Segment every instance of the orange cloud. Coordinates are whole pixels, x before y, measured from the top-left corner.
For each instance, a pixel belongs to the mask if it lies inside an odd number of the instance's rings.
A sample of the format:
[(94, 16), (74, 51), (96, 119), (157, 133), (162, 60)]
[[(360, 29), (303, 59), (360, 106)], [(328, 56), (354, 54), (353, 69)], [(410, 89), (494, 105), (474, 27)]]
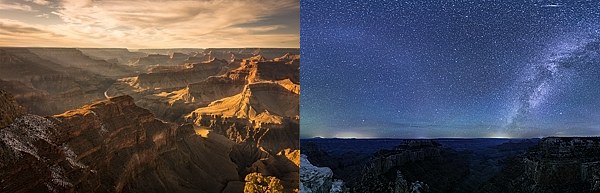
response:
[[(147, 0), (133, 0), (129, 1), (113, 0), (98, 1), (90, 0), (62, 0), (53, 4), (47, 14), (54, 15), (61, 22), (49, 24), (42, 23), (35, 29), (40, 29), (51, 34), (60, 34), (65, 42), (79, 42), (76, 47), (118, 47), (141, 48), (176, 47), (299, 47), (299, 18), (289, 21), (282, 22), (273, 17), (283, 14), (299, 15), (299, 0), (266, 1), (254, 0), (235, 1), (231, 0), (198, 1), (184, 0), (165, 1)], [(33, 4), (48, 5), (48, 1), (32, 0)], [(5, 34), (5, 38), (14, 39), (24, 38), (21, 36), (10, 36)], [(37, 20), (49, 18), (41, 13)], [(59, 46), (65, 46), (59, 41), (53, 41)], [(49, 42), (48, 40), (39, 38), (40, 42)]]

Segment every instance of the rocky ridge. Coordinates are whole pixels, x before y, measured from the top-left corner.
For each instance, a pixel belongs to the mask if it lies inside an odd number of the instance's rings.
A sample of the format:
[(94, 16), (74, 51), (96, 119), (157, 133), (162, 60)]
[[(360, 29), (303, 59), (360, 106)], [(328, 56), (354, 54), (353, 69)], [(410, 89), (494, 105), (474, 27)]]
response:
[(332, 193), (343, 192), (343, 181), (333, 180), (333, 173), (331, 169), (326, 167), (319, 167), (312, 165), (305, 155), (301, 155), (300, 163), (300, 192), (305, 193)]
[[(215, 134), (199, 137), (191, 125), (178, 126), (157, 120), (149, 111), (136, 106), (131, 97), (123, 96), (101, 101), (51, 117), (42, 117), (34, 115), (23, 115), (14, 119), (14, 122), (0, 129), (0, 149), (2, 156), (0, 175), (4, 179), (0, 189), (4, 192), (12, 192), (40, 190), (44, 192), (122, 192), (141, 191), (196, 192), (200, 190), (207, 192), (241, 192), (245, 185), (244, 179), (240, 178), (230, 154), (235, 144), (224, 137)], [(4, 104), (2, 108), (13, 108)]]
[[(85, 70), (88, 65), (67, 61), (69, 57), (78, 58), (77, 61), (99, 61), (103, 64), (121, 65), (125, 58), (133, 58), (138, 53), (126, 50), (80, 49), (52, 49), (45, 53), (43, 49), (35, 49), (35, 53), (23, 48), (0, 48), (0, 64), (14, 71), (0, 71), (4, 80), (0, 80), (0, 89), (6, 89), (15, 96), (17, 102), (27, 107), (26, 121), (19, 116), (13, 118), (20, 124), (9, 128), (33, 128), (29, 123), (52, 123), (43, 130), (48, 130), (49, 142), (40, 145), (40, 139), (24, 137), (31, 135), (20, 130), (5, 130), (12, 136), (21, 136), (8, 141), (21, 141), (39, 151), (39, 158), (48, 162), (39, 163), (42, 168), (51, 167), (61, 162), (63, 152), (44, 152), (48, 149), (59, 148), (64, 144), (73, 142), (77, 147), (68, 146), (79, 159), (86, 158), (94, 161), (80, 163), (107, 171), (119, 173), (119, 179), (108, 179), (108, 174), (100, 174), (99, 170), (88, 171), (62, 167), (65, 173), (82, 176), (96, 176), (100, 181), (115, 184), (116, 189), (95, 184), (98, 180), (68, 177), (63, 180), (73, 185), (50, 186), (59, 192), (76, 190), (93, 186), (109, 192), (121, 192), (131, 190), (175, 190), (184, 192), (204, 189), (199, 185), (216, 187), (207, 192), (225, 192), (243, 189), (247, 186), (257, 185), (254, 189), (269, 188), (269, 183), (261, 184), (263, 180), (272, 181), (275, 190), (279, 183), (285, 192), (298, 190), (299, 151), (298, 146), (298, 108), (299, 80), (293, 73), (298, 74), (299, 66), (288, 61), (273, 62), (261, 56), (259, 52), (252, 52), (252, 58), (243, 59), (235, 58), (249, 53), (245, 52), (230, 52), (236, 49), (222, 49), (232, 54), (232, 59), (228, 61), (213, 58), (209, 61), (182, 65), (126, 66), (128, 70), (137, 73), (149, 70), (153, 73), (177, 77), (177, 73), (208, 72), (215, 67), (222, 69), (217, 73), (196, 79), (183, 77), (180, 85), (177, 81), (151, 81), (162, 76), (122, 77)], [(212, 166), (198, 164), (207, 162), (191, 155), (198, 154), (224, 158), (215, 164), (232, 169), (223, 174), (229, 177), (206, 181), (216, 172), (205, 171)], [(188, 179), (187, 173), (178, 176), (179, 165), (201, 168), (194, 173), (203, 173), (202, 182)], [(189, 125), (180, 117), (198, 109), (210, 124), (196, 124), (197, 120), (189, 119)], [(106, 157), (114, 161), (99, 161), (96, 151), (117, 153)], [(112, 116), (93, 118), (105, 106)], [(169, 57), (181, 60), (187, 55), (168, 51)], [(161, 125), (169, 132), (157, 131), (143, 125)], [(169, 184), (181, 184), (182, 180), (194, 184), (182, 189)], [(115, 89), (113, 82), (128, 84), (124, 89)], [(108, 165), (126, 165), (125, 169), (103, 168)], [(89, 181), (92, 185), (79, 185), (71, 180)], [(8, 190), (28, 189), (14, 183)], [(202, 52), (188, 52), (189, 56), (202, 57)], [(135, 179), (141, 179), (163, 185), (159, 187)], [(52, 52), (63, 53), (64, 59), (52, 56)], [(52, 170), (49, 177), (35, 180), (42, 182), (52, 179)], [(185, 143), (173, 142), (172, 138), (185, 139)], [(111, 124), (117, 124), (115, 131), (106, 128)], [(230, 101), (220, 105), (211, 105), (216, 101)], [(226, 108), (238, 108), (240, 112), (229, 112)], [(158, 155), (151, 154), (148, 148), (158, 150)], [(108, 132), (109, 136), (93, 134), (93, 130), (104, 134)], [(240, 105), (245, 107), (227, 107), (223, 104)], [(216, 56), (218, 51), (210, 50), (209, 54)], [(157, 143), (148, 142), (149, 138), (155, 139)], [(128, 147), (123, 150), (112, 145)], [(168, 123), (160, 120), (172, 121), (178, 124)], [(112, 52), (119, 53), (114, 57), (110, 56)], [(132, 95), (124, 100), (122, 95)], [(105, 100), (86, 105), (99, 99)], [(165, 83), (165, 88), (156, 86)], [(94, 154), (90, 159), (86, 153)], [(285, 72), (278, 76), (277, 71)], [(161, 54), (166, 50), (157, 50)], [(290, 103), (283, 101), (292, 99)]]
[[(466, 161), (458, 154), (454, 151), (433, 140), (400, 140), (400, 144), (392, 148), (380, 149), (364, 158), (362, 154), (358, 153), (346, 152), (341, 154), (337, 153), (330, 155), (331, 152), (324, 151), (315, 143), (302, 143), (302, 152), (309, 154), (311, 162), (316, 165), (331, 168), (333, 172), (333, 176), (344, 181), (344, 192), (454, 192), (458, 183), (467, 176), (469, 172)], [(346, 143), (342, 140), (338, 140), (338, 143)]]
[(14, 94), (21, 105), (27, 107), (28, 112), (43, 115), (49, 115), (59, 113), (82, 105), (94, 100), (105, 98), (101, 93), (113, 83), (110, 79), (81, 69), (76, 67), (67, 67), (66, 65), (58, 64), (40, 57), (26, 48), (0, 48), (0, 77), (0, 87)]
[(156, 89), (167, 88), (184, 87), (191, 83), (199, 82), (211, 76), (219, 75), (222, 71), (226, 70), (224, 68), (227, 64), (227, 62), (222, 60), (215, 59), (207, 62), (199, 63), (186, 64), (183, 69), (175, 71), (171, 71), (154, 73), (143, 73), (138, 75), (132, 83), (131, 83), (133, 87), (144, 90), (147, 89)]
[(541, 140), (540, 143), (529, 150), (526, 154), (510, 160), (507, 165), (498, 176), (494, 177), (491, 181), (482, 187), (479, 191), (488, 193), (497, 192), (530, 192), (537, 193), (546, 192), (550, 193), (557, 192), (573, 193), (578, 192), (600, 192), (600, 139), (591, 137), (549, 137)]
[(6, 127), (7, 126), (11, 124), (16, 118), (22, 116), (20, 115), (24, 114), (24, 109), (18, 105), (10, 93), (6, 92), (7, 91), (0, 90), (0, 128)]

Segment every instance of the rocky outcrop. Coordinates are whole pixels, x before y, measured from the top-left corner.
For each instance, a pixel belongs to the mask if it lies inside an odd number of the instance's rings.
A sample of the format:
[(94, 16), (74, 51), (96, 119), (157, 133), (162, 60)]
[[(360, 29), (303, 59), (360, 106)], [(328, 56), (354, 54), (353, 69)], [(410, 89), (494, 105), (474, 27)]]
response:
[(281, 63), (271, 63), (253, 62), (245, 60), (247, 61), (242, 62), (240, 67), (229, 71), (221, 76), (210, 77), (205, 80), (195, 83), (189, 84), (185, 90), (186, 94), (185, 98), (182, 98), (187, 102), (198, 102), (207, 104), (208, 103), (223, 98), (232, 96), (241, 92), (246, 84), (267, 80), (270, 81), (279, 81), (280, 84), (295, 93), (299, 93), (299, 87), (298, 82), (293, 82), (299, 80), (297, 76), (299, 75), (299, 68), (294, 66)]
[(239, 57), (250, 57), (254, 55), (254, 54), (246, 52), (245, 49), (238, 49), (218, 48), (210, 48), (203, 51), (203, 52), (196, 56), (196, 57), (201, 56), (210, 59), (216, 58), (218, 59), (222, 59), (230, 61), (236, 58), (236, 54)]
[(257, 73), (256, 77), (261, 80), (283, 80), (288, 79), (295, 83), (299, 83), (299, 74), (297, 74), (299, 67), (299, 65), (295, 64), (288, 64), (281, 62), (256, 62)]
[[(186, 54), (176, 51), (174, 52), (170, 51), (166, 51), (171, 53), (162, 54), (156, 53), (151, 53), (148, 55), (128, 60), (130, 61), (129, 65), (140, 67), (149, 66), (175, 66), (182, 65), (186, 63), (192, 63), (187, 60), (190, 56)], [(203, 62), (208, 62), (206, 61), (197, 61), (198, 63)]]
[(288, 53), (293, 54), (300, 54), (299, 49), (291, 48), (253, 48), (255, 49), (251, 49), (255, 55), (261, 55), (265, 57), (265, 58), (272, 59), (278, 57), (279, 57)]
[(262, 174), (258, 173), (250, 173), (252, 174), (248, 174), (245, 178), (246, 182), (244, 189), (244, 192), (283, 192), (284, 188), (280, 180), (275, 177), (269, 176), (263, 176)]
[(236, 95), (242, 91), (246, 85), (246, 81), (237, 81), (232, 79), (228, 77), (220, 76), (214, 76), (208, 78), (205, 80), (197, 83), (189, 84), (185, 90), (185, 95), (183, 99), (187, 102), (197, 102), (201, 103), (208, 104), (213, 101), (224, 98)]
[(243, 184), (238, 175), (235, 164), (229, 160), (229, 152), (234, 144), (223, 137), (210, 135), (205, 138), (198, 136), (191, 125), (177, 126), (155, 119), (149, 111), (135, 106), (131, 97), (123, 96), (85, 106), (81, 108), (48, 118), (32, 115), (21, 116), (7, 127), (0, 130), (0, 150), (1, 154), (0, 173), (3, 182), (0, 186), (1, 192), (27, 192), (35, 190), (45, 192), (121, 192), (144, 191), (193, 192), (200, 190), (207, 192), (220, 192), (227, 189), (233, 192), (241, 192), (243, 187), (234, 184)]
[(435, 141), (429, 140), (409, 140), (391, 150), (381, 150), (377, 152), (366, 167), (369, 172), (373, 172), (377, 175), (382, 175), (387, 172), (398, 166), (404, 165), (410, 162), (415, 162), (427, 160), (431, 160), (438, 161), (442, 160), (441, 153), (441, 145)]
[(290, 64), (298, 65), (300, 61), (300, 55), (298, 54), (294, 54), (286, 53), (286, 54), (280, 57), (274, 58), (273, 61), (280, 62), (284, 62)]
[(0, 128), (3, 128), (11, 124), (16, 118), (21, 116), (24, 112), (24, 109), (18, 105), (10, 93), (8, 93), (4, 90), (0, 90)]
[[(204, 104), (212, 100), (208, 106), (199, 108), (186, 116), (186, 120), (192, 122), (197, 126), (225, 136), (236, 143), (231, 155), (232, 159), (238, 166), (238, 172), (241, 178), (248, 179), (248, 175), (256, 173), (273, 177), (264, 179), (279, 180), (285, 190), (298, 190), (298, 177), (299, 153), (298, 149), (299, 121), (299, 86), (289, 80), (271, 81), (256, 79), (258, 70), (252, 61), (221, 76), (214, 76), (195, 84), (191, 84), (186, 88), (175, 92), (178, 99), (174, 100), (174, 105), (183, 100), (188, 104)], [(264, 184), (245, 185), (253, 190), (260, 190), (260, 187), (268, 187)], [(252, 181), (263, 178), (259, 176), (254, 176)]]
[(171, 54), (168, 62), (168, 65), (179, 65), (184, 64), (184, 62), (187, 58), (188, 60), (189, 55), (178, 52), (175, 52)]
[[(135, 98), (137, 104), (152, 111), (157, 116), (164, 120), (181, 122), (183, 116), (200, 107), (205, 107), (211, 102), (225, 97), (234, 95), (240, 92), (244, 84), (229, 84), (221, 82), (211, 76), (222, 74), (227, 69), (225, 61), (219, 60), (214, 60), (204, 63), (187, 64), (176, 68), (163, 68), (157, 72), (141, 74), (136, 77), (121, 79), (106, 91), (106, 96), (130, 95)], [(202, 95), (193, 96), (189, 93), (197, 94), (193, 91), (201, 91)], [(197, 86), (189, 86), (197, 84)]]
[[(107, 96), (132, 95), (140, 106), (149, 109), (159, 117), (171, 121), (180, 121), (183, 114), (187, 114), (197, 108), (204, 107), (217, 100), (236, 95), (241, 93), (247, 84), (264, 81), (273, 81), (298, 95), (300, 89), (298, 83), (291, 80), (298, 80), (299, 67), (281, 62), (275, 63), (266, 62), (264, 63), (248, 60), (227, 63), (223, 60), (215, 59), (208, 62), (192, 64), (188, 64), (181, 66), (159, 66), (150, 68), (156, 73), (141, 74), (137, 77), (121, 79), (106, 92)], [(157, 90), (148, 90), (152, 88)], [(282, 74), (280, 76), (274, 74)]]
[(242, 93), (213, 102), (207, 107), (197, 109), (186, 117), (187, 120), (191, 120), (197, 125), (207, 127), (218, 133), (222, 134), (239, 143), (248, 142), (254, 143), (272, 153), (278, 152), (286, 148), (298, 149), (298, 143), (297, 139), (298, 134), (299, 114), (299, 95), (288, 90), (276, 83), (262, 82), (247, 85)]
[(332, 178), (333, 174), (332, 170), (326, 167), (317, 167), (311, 164), (307, 159), (306, 155), (301, 155), (300, 162), (300, 189), (302, 193), (329, 193), (333, 187), (333, 180)]
[(284, 62), (266, 61), (244, 60), (240, 63), (240, 67), (234, 70), (228, 72), (224, 75), (234, 80), (245, 80), (250, 83), (254, 82), (265, 81), (277, 81), (289, 79), (291, 81), (296, 84), (299, 84), (299, 65), (295, 64), (288, 64)]
[(361, 172), (353, 179), (348, 181), (347, 185), (351, 192), (452, 192), (456, 187), (455, 182), (461, 181), (467, 176), (469, 171), (466, 161), (451, 149), (445, 148), (438, 143), (432, 140), (407, 140), (393, 149), (386, 149), (378, 151), (369, 162), (364, 165)]
[(592, 137), (549, 137), (542, 140), (538, 145), (533, 147), (524, 155), (511, 160), (502, 171), (499, 175), (495, 177), (488, 183), (482, 187), (479, 192), (530, 192), (537, 193), (546, 192), (550, 193), (557, 192), (564, 192), (568, 193), (575, 192), (600, 192), (600, 138)]
[(133, 61), (132, 61), (131, 65), (136, 66), (140, 66), (159, 65), (165, 65), (169, 63), (170, 57), (169, 55), (153, 54), (146, 55), (148, 56), (138, 58)]
[(298, 80), (299, 70), (298, 66), (290, 65), (279, 62), (280, 63), (266, 62), (260, 62), (245, 60), (236, 69), (230, 70), (221, 76), (216, 76), (210, 77), (200, 82), (188, 84), (186, 88), (180, 92), (186, 93), (182, 99), (189, 103), (192, 102), (198, 102), (202, 104), (207, 104), (218, 99), (232, 96), (241, 92), (246, 84), (263, 81), (276, 81), (281, 85), (295, 93), (299, 93), (299, 87)]
[(224, 69), (227, 64), (227, 61), (217, 60), (212, 60), (212, 61), (201, 63), (187, 64), (183, 70), (175, 71), (171, 71), (155, 73), (147, 73), (139, 74), (136, 78), (134, 82), (132, 83), (134, 87), (142, 89), (159, 89), (180, 87), (184, 87), (189, 84), (199, 82), (211, 76), (219, 75)]
[(288, 53), (291, 54), (300, 54), (300, 50), (296, 48), (209, 48), (203, 51), (202, 54), (221, 59), (231, 60), (236, 59), (244, 59), (259, 55), (263, 56), (266, 60), (270, 60), (284, 55)]
[[(247, 188), (260, 191), (279, 191), (281, 186), (284, 192), (298, 191), (299, 159), (298, 143), (299, 125), (299, 85), (292, 74), (276, 76), (277, 71), (288, 73), (287, 67), (298, 73), (298, 66), (282, 63), (276, 68), (262, 67), (258, 62), (266, 59), (242, 61), (234, 58), (249, 53), (244, 49), (226, 49), (232, 62), (216, 59), (217, 53), (208, 52), (209, 61), (179, 65), (173, 65), (188, 56), (205, 57), (201, 51), (186, 55), (170, 49), (144, 50), (161, 54), (144, 58), (145, 54), (124, 49), (54, 49), (0, 48), (0, 76), (0, 88), (9, 90), (30, 114), (10, 114), (3, 116), (0, 146), (0, 180), (0, 192), (26, 192), (34, 190), (45, 192), (239, 192)], [(151, 71), (138, 76), (113, 73), (110, 65), (120, 67), (125, 60), (137, 57), (140, 65), (124, 67), (134, 73)], [(180, 116), (199, 109), (204, 120), (197, 123), (177, 125), (162, 120), (181, 123)], [(169, 57), (169, 62), (157, 66), (147, 65), (161, 59), (164, 55)], [(32, 114), (51, 115), (44, 117)], [(260, 56), (256, 52), (250, 56)]]
[(36, 191), (45, 192), (65, 192), (71, 190), (74, 186), (72, 182), (67, 179), (65, 168), (69, 169), (71, 175), (82, 175), (84, 172), (74, 172), (85, 167), (74, 159), (71, 149), (68, 146), (53, 142), (58, 138), (53, 134), (57, 132), (56, 125), (46, 118), (34, 115), (25, 115), (17, 118), (9, 125), (0, 129), (0, 176), (2, 179), (0, 186), (0, 192), (32, 192)]

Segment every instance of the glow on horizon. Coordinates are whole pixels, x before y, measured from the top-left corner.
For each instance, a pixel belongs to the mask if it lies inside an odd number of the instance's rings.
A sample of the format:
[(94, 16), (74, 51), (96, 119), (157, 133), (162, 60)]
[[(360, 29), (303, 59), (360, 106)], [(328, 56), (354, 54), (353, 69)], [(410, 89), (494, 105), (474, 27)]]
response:
[(389, 133), (386, 135), (375, 135), (372, 133), (361, 132), (352, 128), (347, 128), (347, 130), (330, 133), (326, 134), (321, 132), (311, 135), (307, 135), (300, 137), (305, 139), (316, 138), (326, 138), (349, 139), (443, 139), (459, 139), (482, 138), (505, 139), (530, 138), (539, 138), (542, 136), (530, 135), (526, 135), (522, 136), (516, 133), (512, 133), (504, 130), (500, 130), (492, 131), (489, 133), (481, 135), (464, 135), (450, 134), (428, 135), (425, 133), (416, 134), (414, 133), (409, 134), (401, 132), (397, 133)]
[(56, 1), (40, 0), (0, 0), (0, 47), (103, 47), (118, 48), (122, 47), (135, 49), (146, 48), (194, 48), (205, 47), (218, 48), (231, 47), (235, 48), (252, 47), (295, 48), (299, 47), (299, 0), (267, 1), (251, 0), (245, 1), (227, 0), (205, 1), (177, 0), (173, 1), (139, 0), (126, 1), (112, 0), (99, 1), (89, 0), (60, 0)]

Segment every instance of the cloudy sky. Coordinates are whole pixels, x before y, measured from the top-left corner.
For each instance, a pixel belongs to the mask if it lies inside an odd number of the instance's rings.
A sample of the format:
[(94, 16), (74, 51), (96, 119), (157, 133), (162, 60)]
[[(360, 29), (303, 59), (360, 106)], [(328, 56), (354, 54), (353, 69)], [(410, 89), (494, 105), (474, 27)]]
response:
[(166, 1), (144, 0), (0, 0), (0, 46), (92, 47), (162, 48), (217, 47), (299, 47), (299, 0), (287, 0), (271, 1), (249, 0), (240, 1), (228, 0), (200, 0), (196, 1), (182, 0)]

